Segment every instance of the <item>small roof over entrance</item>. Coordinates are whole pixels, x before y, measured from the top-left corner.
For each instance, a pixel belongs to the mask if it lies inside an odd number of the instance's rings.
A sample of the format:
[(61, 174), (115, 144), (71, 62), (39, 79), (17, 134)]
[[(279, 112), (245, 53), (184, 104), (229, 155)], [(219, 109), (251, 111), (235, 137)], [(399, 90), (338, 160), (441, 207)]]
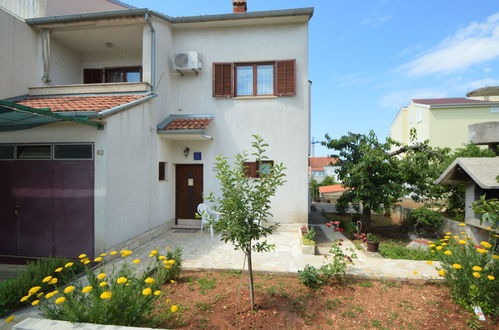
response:
[(42, 125), (60, 121), (69, 121), (91, 126), (98, 128), (102, 128), (103, 124), (92, 121), (85, 117), (69, 116), (52, 112), (50, 108), (33, 108), (24, 105), (2, 100), (0, 100), (0, 131), (13, 131), (27, 129)]
[(157, 125), (157, 131), (161, 136), (172, 139), (181, 140), (204, 140), (206, 139), (211, 140), (214, 138), (207, 135), (207, 129), (214, 120), (214, 115), (171, 115)]
[(457, 158), (442, 174), (435, 182), (435, 184), (461, 184), (473, 181), (483, 189), (499, 189), (499, 184), (496, 179), (499, 175), (499, 157), (483, 158)]

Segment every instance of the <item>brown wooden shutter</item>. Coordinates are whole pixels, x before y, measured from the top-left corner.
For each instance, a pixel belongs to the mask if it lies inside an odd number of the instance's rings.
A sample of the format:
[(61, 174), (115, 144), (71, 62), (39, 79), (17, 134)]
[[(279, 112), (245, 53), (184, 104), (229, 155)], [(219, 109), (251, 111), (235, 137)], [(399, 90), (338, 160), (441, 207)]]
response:
[(276, 95), (283, 96), (296, 95), (296, 60), (285, 60), (276, 62), (277, 70), (277, 88)]
[(256, 162), (245, 162), (243, 163), (245, 170), (245, 172), (246, 176), (254, 178), (257, 178), (258, 176), (258, 169), (257, 171), (258, 163)]
[(84, 79), (83, 83), (86, 84), (99, 83), (103, 83), (103, 70), (101, 69), (84, 69)]
[(233, 95), (233, 63), (213, 63), (213, 97), (229, 97)]

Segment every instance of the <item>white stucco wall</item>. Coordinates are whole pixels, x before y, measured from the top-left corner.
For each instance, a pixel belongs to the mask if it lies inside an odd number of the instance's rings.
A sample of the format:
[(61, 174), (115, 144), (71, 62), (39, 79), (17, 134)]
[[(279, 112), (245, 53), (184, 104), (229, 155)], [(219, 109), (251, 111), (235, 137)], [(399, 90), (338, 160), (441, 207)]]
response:
[(0, 99), (18, 96), (29, 93), (27, 87), (35, 84), (41, 77), (35, 74), (37, 65), (37, 58), (41, 56), (41, 48), (38, 47), (38, 33), (22, 21), (0, 8), (0, 39), (2, 43), (2, 47), (0, 47), (0, 70), (1, 74), (0, 85)]

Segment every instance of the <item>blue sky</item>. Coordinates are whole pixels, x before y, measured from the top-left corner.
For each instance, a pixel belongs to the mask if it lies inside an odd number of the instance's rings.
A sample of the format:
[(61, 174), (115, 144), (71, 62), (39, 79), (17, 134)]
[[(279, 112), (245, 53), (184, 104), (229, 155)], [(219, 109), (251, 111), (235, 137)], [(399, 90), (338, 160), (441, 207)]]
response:
[[(372, 129), (382, 138), (389, 134), (390, 125), (400, 107), (408, 104), (412, 98), (464, 97), (467, 91), (488, 85), (499, 85), (499, 1), (495, 0), (378, 0), (271, 0), (248, 0), (248, 11), (309, 7), (315, 7), (314, 17), (310, 20), (309, 45), (310, 64), (309, 75), (313, 82), (312, 103), (312, 135), (317, 140), (323, 140), (326, 132), (333, 137), (340, 137), (348, 132), (365, 133)], [(227, 13), (232, 12), (231, 0), (190, 1), (186, 0), (123, 0), (134, 6), (156, 10), (171, 16), (184, 16)], [(316, 144), (315, 156), (326, 156), (328, 150)]]

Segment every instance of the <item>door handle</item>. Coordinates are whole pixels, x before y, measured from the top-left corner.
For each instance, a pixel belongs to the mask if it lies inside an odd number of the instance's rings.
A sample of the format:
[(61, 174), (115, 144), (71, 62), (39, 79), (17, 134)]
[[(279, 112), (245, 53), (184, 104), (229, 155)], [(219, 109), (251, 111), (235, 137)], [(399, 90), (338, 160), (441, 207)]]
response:
[(14, 214), (17, 215), (19, 214), (22, 207), (19, 205), (15, 205), (14, 208)]

